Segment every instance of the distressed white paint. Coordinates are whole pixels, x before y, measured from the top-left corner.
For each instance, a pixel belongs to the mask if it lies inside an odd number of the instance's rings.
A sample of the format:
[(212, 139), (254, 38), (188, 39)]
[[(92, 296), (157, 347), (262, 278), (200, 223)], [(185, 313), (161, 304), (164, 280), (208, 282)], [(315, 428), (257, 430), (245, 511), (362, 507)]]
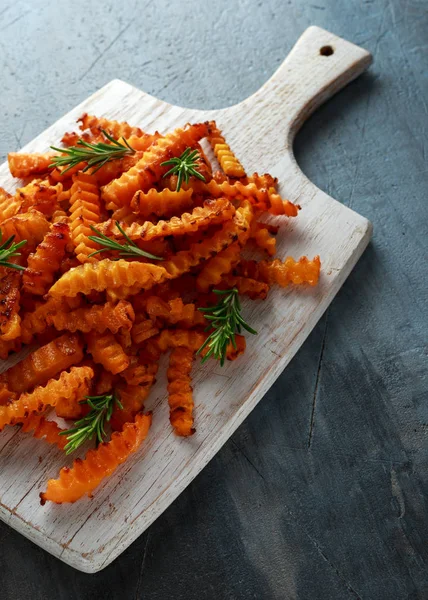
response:
[[(149, 403), (154, 409), (153, 425), (145, 446), (97, 490), (93, 499), (85, 499), (73, 505), (40, 507), (38, 494), (67, 461), (57, 450), (10, 427), (0, 434), (0, 518), (51, 553), (82, 571), (95, 572), (105, 567), (148, 527), (203, 468), (256, 405), (297, 351), (327, 307), (363, 251), (370, 237), (371, 225), (367, 220), (332, 199), (306, 179), (294, 161), (292, 143), (296, 131), (311, 112), (338, 90), (361, 73), (372, 62), (369, 53), (319, 28), (312, 27), (305, 32), (281, 67), (259, 91), (238, 105), (215, 111), (200, 111), (170, 106), (116, 79), (101, 89), (26, 146), (26, 151), (44, 151), (51, 143), (57, 143), (64, 132), (75, 127), (75, 119), (85, 112), (131, 122), (149, 131), (165, 131), (188, 122), (215, 118), (248, 172), (270, 172), (278, 177), (282, 194), (303, 206), (299, 217), (282, 226), (278, 238), (278, 256), (320, 255), (322, 260), (322, 279), (317, 289), (274, 289), (265, 302), (244, 302), (244, 309), (249, 321), (260, 333), (250, 341), (245, 356), (221, 369), (214, 361), (203, 367), (195, 367), (194, 379), (197, 433), (189, 439), (177, 439), (169, 427), (164, 375), (160, 376)], [(10, 190), (16, 187), (5, 164), (0, 169), (0, 184)], [(331, 56), (320, 55), (320, 48), (329, 45), (335, 50)]]

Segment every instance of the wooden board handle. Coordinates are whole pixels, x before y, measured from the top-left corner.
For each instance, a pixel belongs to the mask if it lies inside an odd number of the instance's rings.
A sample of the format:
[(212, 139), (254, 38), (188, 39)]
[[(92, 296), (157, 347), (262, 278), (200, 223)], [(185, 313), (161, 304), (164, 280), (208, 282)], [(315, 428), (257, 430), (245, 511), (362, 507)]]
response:
[(372, 56), (368, 51), (316, 26), (312, 26), (307, 29), (299, 39), (284, 62), (269, 80), (252, 96), (239, 105), (241, 112), (244, 104), (255, 119), (255, 113), (259, 113), (257, 121), (263, 112), (270, 117), (264, 119), (267, 124), (275, 123), (274, 131), (264, 133), (270, 138), (269, 143), (273, 143), (273, 152), (280, 149), (275, 140), (280, 140), (280, 148), (284, 150), (284, 138), (291, 147), (296, 132), (311, 113), (334, 94), (363, 72), (372, 63)]

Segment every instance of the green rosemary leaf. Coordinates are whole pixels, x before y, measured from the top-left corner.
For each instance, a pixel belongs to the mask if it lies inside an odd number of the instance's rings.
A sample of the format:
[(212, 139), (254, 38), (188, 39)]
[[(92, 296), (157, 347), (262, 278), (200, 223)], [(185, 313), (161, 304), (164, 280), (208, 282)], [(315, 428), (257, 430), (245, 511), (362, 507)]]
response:
[(206, 362), (208, 358), (212, 356), (220, 361), (220, 365), (223, 366), (226, 358), (227, 348), (230, 342), (236, 350), (237, 347), (235, 334), (241, 332), (241, 326), (250, 333), (256, 335), (257, 333), (243, 318), (241, 314), (241, 305), (239, 301), (238, 292), (237, 288), (233, 288), (228, 290), (213, 290), (215, 294), (221, 296), (219, 303), (215, 306), (204, 308), (198, 308), (201, 312), (205, 313), (205, 318), (211, 323), (206, 329), (206, 331), (213, 330), (196, 353), (200, 354), (205, 348), (209, 348), (202, 360), (202, 363)]
[(195, 169), (198, 165), (197, 159), (199, 155), (197, 150), (192, 150), (189, 146), (181, 155), (180, 157), (175, 157), (162, 163), (161, 166), (172, 166), (172, 168), (167, 171), (163, 177), (166, 177), (173, 174), (177, 175), (177, 182), (176, 191), (180, 191), (183, 181), (187, 184), (191, 175), (195, 176), (205, 182), (205, 177)]
[(116, 406), (120, 409), (124, 408), (115, 392), (112, 393), (99, 396), (87, 396), (80, 404), (87, 403), (91, 410), (86, 416), (81, 419), (76, 421), (73, 428), (60, 432), (60, 435), (66, 435), (68, 442), (65, 447), (66, 454), (72, 453), (88, 440), (95, 438), (97, 444), (102, 443), (106, 437), (105, 425), (110, 421), (113, 411)]
[(65, 173), (82, 162), (87, 163), (83, 172), (95, 167), (94, 173), (100, 169), (103, 165), (112, 160), (122, 159), (125, 156), (134, 154), (135, 150), (131, 147), (127, 141), (122, 138), (123, 143), (115, 139), (107, 131), (102, 130), (103, 135), (112, 143), (110, 144), (100, 142), (95, 144), (79, 139), (77, 145), (67, 148), (59, 148), (52, 146), (50, 147), (61, 154), (54, 156), (49, 168), (62, 167), (67, 167), (61, 173)]
[(163, 257), (159, 257), (140, 249), (129, 237), (123, 230), (118, 221), (116, 221), (116, 225), (119, 230), (127, 242), (126, 244), (121, 244), (114, 240), (110, 239), (93, 226), (90, 227), (98, 236), (88, 236), (89, 239), (102, 246), (102, 248), (90, 254), (89, 257), (109, 250), (118, 251), (120, 256), (125, 257), (141, 257), (162, 261)]
[(13, 243), (15, 236), (13, 235), (9, 237), (6, 241), (2, 243), (2, 233), (0, 229), (0, 265), (9, 268), (21, 271), (25, 270), (25, 267), (10, 262), (10, 259), (21, 255), (21, 253), (17, 251), (26, 244), (28, 240), (23, 240), (18, 243)]

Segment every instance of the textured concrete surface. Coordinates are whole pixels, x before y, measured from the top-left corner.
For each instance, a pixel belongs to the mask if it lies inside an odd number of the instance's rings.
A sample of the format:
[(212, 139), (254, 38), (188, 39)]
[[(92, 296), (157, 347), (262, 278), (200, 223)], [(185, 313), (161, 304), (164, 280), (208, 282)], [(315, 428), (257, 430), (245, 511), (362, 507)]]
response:
[(297, 136), (296, 155), (304, 171), (321, 188), (374, 221), (374, 241), (305, 345), (265, 398), (207, 468), (153, 526), (104, 572), (90, 576), (73, 571), (0, 523), (0, 579), (2, 600), (85, 599), (204, 600), (224, 599), (301, 600), (403, 600), (428, 598), (428, 514), (427, 245), (428, 223), (426, 141), (428, 74), (426, 63), (427, 1), (371, 0), (356, 2), (325, 0), (213, 1), (102, 1), (0, 1), (1, 157), (24, 144), (81, 100), (116, 76), (168, 101), (203, 108), (224, 106), (238, 101), (256, 90), (281, 62), (301, 32), (311, 24), (320, 25), (373, 51), (374, 67), (316, 113)]

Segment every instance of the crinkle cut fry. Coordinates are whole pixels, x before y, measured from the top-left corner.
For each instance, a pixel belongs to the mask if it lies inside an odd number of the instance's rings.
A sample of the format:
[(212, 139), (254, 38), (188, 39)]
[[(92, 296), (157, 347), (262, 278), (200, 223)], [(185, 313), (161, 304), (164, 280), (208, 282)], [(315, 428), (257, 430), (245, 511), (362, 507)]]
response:
[(19, 314), (20, 303), (20, 289), (21, 273), (15, 270), (8, 269), (0, 281), (0, 340), (7, 342), (17, 339), (21, 334), (21, 318)]
[(121, 300), (115, 305), (109, 302), (102, 305), (95, 305), (79, 308), (73, 311), (68, 312), (58, 311), (47, 316), (47, 323), (54, 326), (58, 331), (67, 330), (72, 332), (79, 331), (87, 333), (93, 330), (99, 333), (103, 333), (108, 330), (115, 334), (122, 328), (131, 329), (135, 316), (134, 310), (131, 304), (125, 300)]
[(21, 203), (19, 199), (11, 195), (7, 191), (0, 187), (0, 223), (13, 216), (18, 213), (21, 207)]
[(19, 212), (27, 212), (32, 208), (40, 212), (48, 217), (50, 217), (58, 206), (58, 202), (63, 190), (63, 186), (61, 182), (57, 182), (56, 185), (51, 185), (48, 180), (35, 179), (26, 186), (17, 189), (15, 196), (21, 205)]
[(179, 156), (188, 147), (193, 147), (207, 132), (207, 125), (201, 123), (188, 126), (184, 129), (178, 129), (157, 140), (144, 154), (137, 164), (119, 178), (104, 187), (102, 195), (108, 210), (115, 210), (121, 206), (128, 205), (135, 193), (139, 190), (146, 192), (168, 171), (168, 166), (160, 165), (173, 156)]
[(86, 132), (74, 132), (67, 132), (63, 135), (61, 139), (61, 143), (65, 146), (76, 146), (80, 140), (89, 143), (93, 143), (106, 142), (106, 140), (102, 133), (93, 133), (92, 131)]
[(186, 437), (191, 435), (196, 431), (193, 427), (194, 422), (193, 415), (193, 393), (190, 375), (194, 358), (194, 351), (184, 347), (178, 347), (171, 350), (169, 366), (167, 371), (168, 385), (168, 399), (170, 410), (170, 421), (176, 435)]
[[(102, 186), (106, 185), (134, 166), (141, 158), (143, 154), (142, 152), (135, 152), (134, 154), (125, 156), (121, 159), (116, 159), (105, 163), (102, 167), (97, 170), (94, 168), (88, 171), (95, 179), (98, 185)], [(102, 142), (105, 143), (105, 139), (103, 139)]]
[(63, 274), (61, 278), (51, 287), (49, 293), (52, 297), (59, 298), (64, 296), (73, 297), (81, 293), (88, 295), (92, 290), (99, 291), (117, 289), (125, 286), (130, 287), (138, 284), (140, 289), (148, 289), (170, 277), (164, 266), (138, 262), (129, 262), (123, 259), (112, 261), (106, 258), (95, 263), (85, 263)]
[(238, 178), (245, 177), (245, 171), (242, 165), (232, 151), (214, 122), (209, 122), (208, 140), (222, 169), (226, 175)]
[(85, 495), (90, 495), (103, 479), (111, 475), (119, 465), (126, 461), (129, 456), (136, 452), (148, 434), (152, 418), (151, 413), (146, 414), (138, 413), (134, 422), (125, 424), (122, 432), (113, 432), (110, 442), (101, 444), (95, 449), (89, 450), (84, 460), (76, 459), (72, 468), (63, 467), (57, 480), (52, 479), (48, 481), (46, 492), (40, 494), (42, 506), (47, 500), (57, 503), (74, 502)]
[(150, 148), (158, 139), (162, 137), (158, 131), (153, 134), (144, 133), (140, 136), (132, 135), (126, 138), (126, 143), (134, 149), (138, 153), (144, 152)]
[(28, 212), (14, 215), (0, 224), (3, 240), (5, 240), (14, 235), (14, 242), (16, 243), (23, 240), (27, 240), (27, 244), (23, 249), (32, 248), (41, 242), (48, 231), (50, 226), (49, 222), (43, 214), (33, 209)]
[(26, 344), (30, 343), (35, 335), (43, 333), (48, 328), (47, 318), (51, 313), (55, 313), (59, 311), (66, 312), (71, 310), (71, 308), (78, 308), (81, 303), (81, 297), (76, 297), (71, 299), (57, 298), (49, 297), (46, 302), (41, 302), (37, 304), (32, 312), (26, 312), (23, 317), (21, 323), (21, 334), (22, 342)]
[[(195, 352), (198, 351), (207, 338), (209, 333), (202, 330), (176, 329), (165, 329), (157, 336), (150, 339), (147, 343), (147, 348), (164, 353), (169, 349), (179, 347), (184, 347)], [(235, 335), (236, 345), (236, 349), (230, 342), (228, 346), (226, 355), (228, 360), (234, 360), (244, 352), (246, 344), (245, 337), (238, 334)], [(208, 352), (208, 347), (200, 354), (203, 356)]]
[(220, 251), (217, 255), (209, 259), (204, 265), (197, 278), (197, 287), (199, 291), (207, 293), (211, 286), (212, 287), (220, 284), (223, 276), (230, 272), (235, 265), (239, 262), (240, 258), (241, 247), (238, 242), (236, 242), (224, 250)]
[(198, 154), (195, 160), (196, 165), (196, 169), (204, 178), (206, 182), (212, 179), (213, 175), (212, 170), (212, 166), (199, 142), (196, 147)]
[(147, 299), (146, 310), (151, 319), (156, 319), (161, 318), (167, 325), (178, 325), (182, 328), (188, 328), (200, 326), (206, 326), (207, 322), (201, 311), (198, 311), (195, 303), (183, 303), (181, 298), (172, 299), (167, 302), (157, 296), (153, 295)]
[(112, 333), (108, 332), (103, 334), (98, 334), (93, 331), (85, 335), (88, 345), (88, 351), (92, 356), (95, 362), (102, 365), (107, 370), (113, 374), (117, 374), (123, 371), (129, 366), (130, 362), (129, 358), (124, 351), (122, 347), (117, 341)]
[(67, 223), (69, 222), (69, 218), (67, 214), (64, 209), (60, 208), (56, 208), (52, 214), (51, 219), (51, 223), (55, 224), (60, 222), (68, 224)]
[(58, 434), (64, 430), (59, 427), (55, 421), (46, 420), (43, 416), (32, 413), (21, 421), (19, 423), (21, 426), (21, 431), (25, 433), (30, 432), (36, 439), (44, 439), (47, 443), (57, 445), (62, 451), (67, 443), (66, 437)]
[(283, 261), (276, 259), (268, 261), (264, 260), (259, 262), (247, 260), (241, 261), (237, 267), (236, 274), (242, 276), (251, 278), (271, 285), (275, 283), (285, 288), (288, 284), (308, 284), (312, 286), (317, 285), (319, 279), (321, 263), (318, 255), (311, 261), (305, 256), (296, 261), (292, 257), (288, 257)]
[(141, 289), (139, 284), (135, 284), (131, 286), (121, 286), (120, 288), (112, 289), (106, 289), (106, 300), (111, 303), (114, 303), (124, 299), (126, 299), (130, 296), (133, 296), (139, 293)]
[(255, 242), (258, 247), (266, 251), (269, 256), (274, 256), (276, 252), (276, 240), (271, 234), (268, 227), (263, 223), (258, 222), (254, 222), (252, 226), (251, 237)]
[(110, 120), (106, 118), (89, 115), (85, 113), (78, 120), (80, 123), (80, 129), (83, 130), (89, 129), (94, 134), (100, 134), (102, 129), (106, 130), (114, 139), (126, 138), (133, 136), (139, 137), (145, 135), (142, 129), (130, 125), (126, 122), (119, 122), (115, 120)]
[(132, 357), (130, 366), (119, 375), (129, 386), (151, 385), (155, 382), (155, 378), (158, 370), (159, 364), (160, 352), (153, 354), (148, 354), (143, 351), (136, 356)]
[(56, 154), (51, 152), (45, 153), (15, 153), (13, 152), (8, 154), (9, 169), (13, 177), (20, 178), (24, 178), (48, 171), (53, 158)]
[(67, 245), (69, 241), (69, 228), (66, 223), (60, 222), (53, 224), (50, 230), (45, 236), (43, 240), (37, 247), (35, 253), (29, 256), (27, 267), (23, 275), (23, 289), (35, 295), (44, 295), (52, 284), (56, 273), (60, 268), (63, 259), (65, 255)]
[(103, 395), (111, 392), (114, 388), (117, 383), (119, 376), (113, 374), (103, 368), (102, 368), (97, 379), (95, 383), (94, 390), (95, 395)]
[[(142, 224), (135, 222), (130, 225), (122, 224), (122, 228), (125, 233), (130, 239), (148, 241), (171, 235), (173, 236), (182, 235), (198, 231), (199, 229), (230, 220), (235, 213), (235, 209), (229, 200), (220, 198), (216, 200), (206, 200), (203, 207), (197, 207), (190, 213), (184, 213), (179, 217), (173, 217), (168, 221), (159, 220), (156, 224), (147, 221)], [(101, 225), (99, 229), (104, 234), (123, 240), (123, 235), (111, 219)]]
[(41, 412), (48, 406), (54, 406), (61, 398), (77, 399), (81, 400), (86, 392), (87, 386), (87, 380), (91, 379), (93, 375), (93, 370), (88, 367), (72, 367), (70, 372), (63, 371), (58, 380), (51, 379), (44, 387), (40, 386), (34, 389), (34, 391), (29, 393), (24, 393), (15, 401), (5, 406), (0, 406), (0, 431), (6, 424), (14, 424), (19, 422), (33, 412)]
[(78, 420), (88, 412), (88, 405), (80, 403), (89, 395), (92, 395), (92, 387), (93, 383), (92, 379), (87, 379), (86, 385), (82, 386), (81, 390), (79, 395), (71, 398), (62, 398), (58, 400), (55, 406), (55, 412), (57, 416), (69, 420)]
[(110, 423), (113, 431), (121, 431), (126, 423), (132, 422), (137, 414), (144, 409), (144, 403), (150, 393), (152, 385), (155, 380), (154, 375), (151, 381), (142, 385), (132, 385), (124, 383), (119, 383), (115, 388), (120, 397), (120, 401), (122, 405), (121, 409), (116, 405), (113, 411)]
[(260, 299), (265, 300), (270, 289), (269, 284), (246, 277), (229, 275), (226, 275), (222, 280), (221, 289), (227, 289), (236, 288), (241, 295), (248, 295), (252, 300)]
[(131, 330), (131, 336), (133, 343), (139, 345), (148, 339), (158, 334), (160, 330), (156, 327), (151, 319), (147, 319), (142, 315), (138, 315), (136, 321), (133, 326)]
[[(132, 217), (131, 224), (135, 218), (134, 213), (143, 218), (147, 218), (153, 215), (161, 217), (168, 217), (181, 214), (182, 210), (189, 209), (192, 205), (192, 196), (193, 190), (190, 188), (186, 190), (182, 188), (178, 191), (166, 188), (159, 191), (153, 188), (146, 192), (140, 190), (135, 193), (131, 201)], [(116, 214), (116, 220), (121, 220), (119, 214)]]
[(70, 225), (71, 237), (75, 247), (75, 253), (79, 261), (83, 263), (88, 262), (95, 262), (99, 260), (99, 255), (93, 256), (88, 256), (100, 248), (97, 244), (88, 238), (93, 233), (91, 229), (91, 225), (96, 225), (100, 220), (100, 201), (96, 177), (85, 173), (79, 173), (73, 177), (73, 184), (71, 188), (70, 209)]
[(83, 358), (83, 343), (78, 335), (66, 333), (34, 351), (21, 361), (12, 367), (0, 376), (0, 381), (6, 383), (12, 391), (20, 393), (24, 392), (44, 383), (62, 371), (67, 369), (73, 365), (78, 364)]
[(214, 256), (232, 244), (237, 241), (241, 245), (245, 244), (250, 233), (250, 227), (253, 216), (251, 204), (245, 201), (241, 207), (237, 209), (236, 213), (232, 221), (226, 222), (220, 231), (214, 234), (213, 236), (191, 246), (190, 250), (180, 251), (169, 260), (162, 263), (164, 267), (172, 278), (176, 278), (187, 272), (193, 267), (205, 260)]
[(244, 198), (248, 200), (253, 204), (255, 209), (261, 212), (268, 211), (275, 215), (285, 215), (289, 217), (293, 217), (297, 216), (300, 206), (294, 204), (286, 199), (282, 199), (276, 191), (274, 186), (266, 187), (266, 177), (255, 174), (252, 178), (248, 178), (248, 182), (240, 181), (233, 182), (227, 181), (219, 182), (213, 179), (207, 183), (197, 180), (182, 185), (185, 189), (189, 188), (193, 189), (193, 194), (204, 194), (213, 197), (226, 197), (232, 199), (239, 199)]

